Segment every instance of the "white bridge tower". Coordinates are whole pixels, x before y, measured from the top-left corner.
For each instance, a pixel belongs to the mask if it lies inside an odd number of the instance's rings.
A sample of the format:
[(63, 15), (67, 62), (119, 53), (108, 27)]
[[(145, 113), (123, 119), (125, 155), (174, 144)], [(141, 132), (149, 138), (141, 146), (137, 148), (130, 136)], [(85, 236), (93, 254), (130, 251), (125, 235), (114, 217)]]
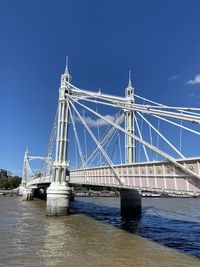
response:
[[(122, 189), (121, 188), (120, 193), (121, 215), (124, 217), (137, 217), (141, 215), (141, 198), (140, 194), (138, 190), (128, 189)], [(135, 113), (134, 111), (129, 109), (123, 111), (125, 112), (125, 130), (129, 133), (125, 135), (125, 163), (131, 164), (136, 162), (136, 144), (135, 139), (131, 136), (135, 135)], [(133, 106), (131, 105), (135, 103), (134, 94), (134, 89), (131, 82), (131, 73), (129, 70), (129, 81), (128, 86), (125, 90), (126, 106), (127, 104), (127, 107)]]
[[(126, 163), (134, 163), (136, 159), (135, 158), (135, 140), (129, 135), (125, 135), (125, 158)], [(135, 135), (134, 120), (134, 115), (135, 115), (133, 110), (125, 110), (125, 128), (127, 132), (133, 135), (134, 133)], [(131, 78), (131, 73), (129, 70), (129, 81), (128, 86), (125, 90), (125, 96), (127, 100), (127, 105), (132, 105), (134, 102), (135, 104), (134, 95), (134, 88), (132, 87)]]
[(69, 111), (69, 103), (67, 98), (66, 100), (66, 93), (69, 94), (70, 92), (70, 87), (68, 83), (71, 79), (68, 69), (68, 62), (66, 62), (66, 68), (64, 74), (61, 75), (61, 83), (59, 91), (58, 117), (57, 131), (56, 148), (56, 156), (54, 164), (54, 168), (53, 179), (51, 184), (47, 191), (47, 197), (46, 214), (50, 216), (55, 216), (65, 215), (69, 214), (69, 208), (70, 188), (68, 185), (68, 179), (65, 177), (69, 177), (68, 172), (69, 174), (67, 158), (68, 140), (68, 133)]

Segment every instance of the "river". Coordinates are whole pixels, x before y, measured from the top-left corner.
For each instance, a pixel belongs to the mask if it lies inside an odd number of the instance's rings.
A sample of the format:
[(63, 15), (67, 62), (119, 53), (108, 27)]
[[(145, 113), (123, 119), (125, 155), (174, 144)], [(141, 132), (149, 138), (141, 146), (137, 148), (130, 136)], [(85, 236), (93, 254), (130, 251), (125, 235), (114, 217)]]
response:
[(29, 202), (23, 201), (20, 197), (0, 196), (0, 266), (5, 267), (13, 266), (26, 267), (42, 266), (75, 267), (143, 267), (177, 267), (200, 266), (200, 199), (150, 198), (142, 198), (143, 211), (141, 220), (124, 222), (119, 214), (119, 198), (102, 197), (82, 198), (77, 198), (72, 204), (70, 216), (62, 217), (45, 217), (45, 202), (40, 200), (36, 200)]

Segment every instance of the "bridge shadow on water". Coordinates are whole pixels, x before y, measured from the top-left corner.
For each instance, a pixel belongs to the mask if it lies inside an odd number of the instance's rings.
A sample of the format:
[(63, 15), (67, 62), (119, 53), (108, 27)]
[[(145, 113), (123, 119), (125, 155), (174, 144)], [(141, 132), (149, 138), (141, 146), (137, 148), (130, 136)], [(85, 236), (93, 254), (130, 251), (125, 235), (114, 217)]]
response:
[(87, 216), (91, 217), (104, 223), (129, 232), (129, 233), (133, 233), (158, 243), (177, 250), (180, 252), (200, 258), (200, 222), (196, 221), (190, 221), (167, 217), (159, 214), (154, 207), (143, 207), (142, 212), (142, 217), (135, 219), (123, 219), (120, 215), (120, 209), (116, 207), (112, 207), (100, 204), (77, 200), (71, 203), (71, 214), (83, 214)]

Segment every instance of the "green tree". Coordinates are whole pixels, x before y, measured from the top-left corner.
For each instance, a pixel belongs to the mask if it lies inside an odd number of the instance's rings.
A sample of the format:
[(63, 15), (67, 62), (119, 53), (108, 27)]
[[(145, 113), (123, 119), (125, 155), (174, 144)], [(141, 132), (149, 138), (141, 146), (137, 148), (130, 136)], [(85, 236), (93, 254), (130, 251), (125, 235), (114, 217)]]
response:
[(10, 181), (9, 183), (8, 178), (1, 178), (0, 181), (0, 188), (2, 189), (6, 189), (6, 190), (10, 188)]
[(6, 178), (5, 176), (5, 178), (1, 178), (0, 181), (0, 188), (3, 189), (7, 189), (5, 190), (17, 188), (20, 184), (21, 182), (21, 178), (17, 176), (13, 176), (13, 177)]
[(14, 176), (8, 179), (10, 184), (10, 187), (11, 189), (16, 188), (19, 186), (21, 182), (21, 178), (17, 176)]

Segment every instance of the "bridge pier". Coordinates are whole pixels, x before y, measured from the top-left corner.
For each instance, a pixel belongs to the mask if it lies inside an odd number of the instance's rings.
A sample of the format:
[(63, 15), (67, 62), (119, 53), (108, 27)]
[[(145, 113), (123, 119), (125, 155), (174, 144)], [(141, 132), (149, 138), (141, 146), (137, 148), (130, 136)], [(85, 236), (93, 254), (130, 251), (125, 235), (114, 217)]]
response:
[(120, 192), (120, 196), (121, 212), (121, 216), (124, 218), (136, 218), (141, 216), (141, 206), (142, 208), (141, 201), (141, 196), (138, 190), (132, 189), (121, 189)]
[(23, 200), (29, 201), (33, 200), (34, 190), (35, 189), (30, 188), (26, 188), (26, 186), (23, 190), (23, 191), (22, 195), (23, 193), (22, 197), (23, 195)]
[(47, 190), (47, 194), (46, 211), (46, 215), (49, 216), (60, 216), (67, 215), (69, 214), (70, 206), (69, 201), (70, 203), (70, 192), (71, 190), (67, 183), (65, 182), (59, 183), (61, 182), (52, 182), (48, 189)]
[(25, 189), (25, 185), (21, 185), (23, 184), (19, 185), (19, 189), (18, 194), (19, 192), (19, 196), (23, 196), (23, 193)]

